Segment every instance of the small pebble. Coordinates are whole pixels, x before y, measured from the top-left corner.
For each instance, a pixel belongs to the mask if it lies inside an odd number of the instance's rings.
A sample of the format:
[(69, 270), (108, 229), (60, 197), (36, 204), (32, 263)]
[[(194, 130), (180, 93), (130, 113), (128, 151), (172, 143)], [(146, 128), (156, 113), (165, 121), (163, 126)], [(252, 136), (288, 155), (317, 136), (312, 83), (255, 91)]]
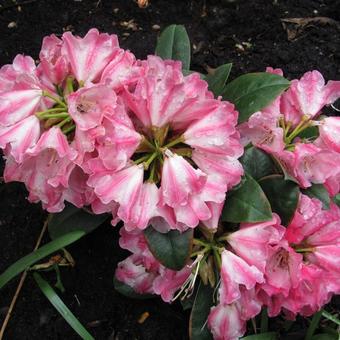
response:
[(152, 27), (153, 30), (160, 30), (160, 26), (156, 24), (155, 23)]
[(114, 8), (113, 12), (116, 14), (119, 12), (119, 8)]
[(17, 23), (13, 21), (8, 24), (8, 28), (16, 28), (17, 27)]

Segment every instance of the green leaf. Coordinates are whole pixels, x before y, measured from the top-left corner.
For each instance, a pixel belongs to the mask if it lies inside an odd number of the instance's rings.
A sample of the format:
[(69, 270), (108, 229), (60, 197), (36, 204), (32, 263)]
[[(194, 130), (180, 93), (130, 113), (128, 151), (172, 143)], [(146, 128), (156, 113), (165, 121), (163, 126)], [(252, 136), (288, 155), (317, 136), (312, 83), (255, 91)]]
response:
[(302, 131), (298, 136), (303, 139), (308, 139), (312, 140), (316, 139), (319, 135), (319, 130), (317, 126), (312, 126)]
[(338, 340), (339, 338), (339, 336), (331, 334), (321, 333), (319, 334), (317, 334), (312, 337), (311, 340)]
[(246, 149), (243, 155), (240, 160), (246, 173), (250, 175), (256, 180), (271, 174), (275, 171), (275, 166), (270, 156), (263, 151), (253, 146), (247, 149)]
[(204, 285), (203, 282), (200, 282), (190, 316), (189, 330), (190, 338), (192, 340), (211, 340), (212, 336), (207, 326), (207, 320), (210, 310), (213, 305), (213, 297), (214, 289), (209, 285)]
[(37, 250), (23, 257), (9, 267), (7, 269), (4, 273), (0, 275), (0, 290), (8, 282), (17, 275), (23, 271), (27, 269), (32, 265), (37, 262), (49, 255), (73, 243), (78, 240), (85, 235), (85, 231), (75, 231), (69, 233), (54, 240), (46, 244)]
[(265, 333), (261, 333), (248, 336), (240, 338), (243, 340), (276, 340), (277, 338), (277, 333), (275, 332), (269, 332)]
[(192, 245), (193, 234), (193, 230), (189, 229), (182, 233), (176, 230), (172, 230), (167, 233), (161, 233), (157, 231), (152, 227), (148, 227), (144, 232), (145, 237), (149, 248), (153, 255), (166, 267), (174, 270), (178, 270), (182, 269), (187, 262), (191, 253)]
[(340, 194), (337, 194), (337, 195), (333, 197), (333, 199), (334, 203), (338, 205), (340, 208)]
[(163, 59), (167, 59), (178, 60), (182, 62), (182, 68), (186, 70), (190, 70), (190, 53), (191, 55), (190, 41), (185, 28), (183, 25), (170, 25), (162, 32), (158, 40), (155, 53)]
[(322, 311), (320, 311), (314, 314), (310, 325), (306, 333), (305, 340), (311, 340), (316, 329), (318, 328), (320, 320), (322, 315)]
[(211, 74), (207, 75), (206, 80), (207, 81), (209, 86), (209, 90), (213, 92), (215, 96), (216, 97), (221, 96), (223, 92), (232, 67), (232, 63), (230, 63), (222, 65), (215, 69), (214, 74)]
[(269, 201), (273, 212), (277, 213), (280, 217), (283, 225), (286, 226), (290, 223), (291, 219), (292, 219), (297, 207), (299, 198), (299, 188), (297, 184), (291, 181), (285, 179), (280, 175), (273, 175), (262, 179), (259, 182)]
[(86, 234), (92, 231), (102, 224), (108, 217), (108, 214), (101, 214), (99, 215), (91, 214), (68, 203), (62, 212), (54, 214), (53, 213), (51, 217), (48, 224), (48, 228), (51, 239), (55, 239), (68, 233), (72, 231), (82, 231), (86, 233)]
[(87, 340), (94, 340), (94, 338), (84, 327), (73, 314), (63, 302), (46, 280), (45, 281), (39, 273), (35, 272), (33, 276), (37, 284), (43, 293), (50, 302), (54, 307), (61, 315), (64, 319), (75, 331), (82, 339)]
[(330, 207), (330, 198), (329, 194), (327, 190), (324, 186), (323, 184), (313, 184), (312, 186), (306, 189), (302, 189), (301, 192), (311, 198), (316, 198), (322, 202), (324, 210), (325, 209), (329, 209)]
[(264, 72), (262, 73), (251, 73), (240, 76), (227, 85), (223, 93), (223, 98), (234, 103), (239, 113), (239, 123), (246, 121), (250, 116), (252, 114), (264, 108), (274, 101), (276, 97), (289, 87), (289, 81), (281, 76), (274, 74)]
[(250, 175), (246, 174), (242, 185), (230, 192), (230, 193), (227, 197), (222, 213), (222, 221), (238, 223), (243, 222), (260, 222), (270, 220), (272, 219), (272, 211), (268, 200), (260, 186)]
[(135, 291), (132, 287), (118, 280), (114, 277), (114, 279), (113, 281), (115, 290), (119, 292), (121, 294), (129, 298), (138, 299), (142, 300), (145, 299), (154, 298), (155, 296), (156, 295), (148, 294), (140, 294), (136, 292)]

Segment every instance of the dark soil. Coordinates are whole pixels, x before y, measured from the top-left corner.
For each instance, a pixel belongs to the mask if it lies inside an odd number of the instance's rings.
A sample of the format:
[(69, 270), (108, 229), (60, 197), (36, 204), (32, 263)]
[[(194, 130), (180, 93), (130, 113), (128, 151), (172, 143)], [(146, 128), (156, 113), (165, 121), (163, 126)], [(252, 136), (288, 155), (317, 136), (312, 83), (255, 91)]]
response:
[[(339, 24), (319, 20), (299, 31), (295, 40), (289, 40), (280, 18), (328, 17), (340, 23), (340, 0), (290, 0), (225, 1), (201, 0), (191, 1), (177, 0), (151, 0), (151, 6), (140, 10), (133, 0), (67, 0), (40, 0), (18, 1), (19, 6), (11, 0), (0, 0), (0, 65), (10, 63), (17, 53), (23, 53), (37, 58), (43, 36), (53, 33), (62, 34), (64, 30), (71, 30), (80, 35), (84, 34), (91, 27), (119, 35), (122, 47), (132, 50), (141, 59), (153, 52), (159, 31), (154, 25), (158, 25), (162, 29), (172, 23), (185, 24), (193, 44), (192, 68), (199, 71), (228, 62), (233, 62), (232, 77), (245, 72), (262, 71), (266, 66), (281, 67), (289, 78), (301, 76), (306, 70), (319, 69), (327, 79), (340, 79), (340, 33)], [(64, 301), (81, 321), (97, 339), (187, 339), (188, 314), (181, 311), (180, 306), (163, 304), (159, 299), (135, 301), (125, 298), (114, 291), (112, 282), (114, 270), (118, 261), (122, 260), (127, 254), (117, 248), (118, 232), (107, 224), (68, 248), (77, 263), (75, 269), (62, 269), (62, 278), (67, 292), (61, 295)], [(46, 215), (39, 206), (27, 203), (25, 190), (21, 184), (0, 184), (0, 245), (1, 249), (0, 272), (20, 257), (32, 251)], [(23, 340), (28, 339), (74, 339), (78, 338), (44, 297), (29, 275), (7, 329), (5, 339)], [(4, 317), (18, 282), (16, 278), (0, 292), (0, 323)], [(144, 323), (139, 324), (138, 319), (146, 310), (150, 315)], [(136, 24), (134, 29), (129, 28), (123, 23), (132, 20)]]

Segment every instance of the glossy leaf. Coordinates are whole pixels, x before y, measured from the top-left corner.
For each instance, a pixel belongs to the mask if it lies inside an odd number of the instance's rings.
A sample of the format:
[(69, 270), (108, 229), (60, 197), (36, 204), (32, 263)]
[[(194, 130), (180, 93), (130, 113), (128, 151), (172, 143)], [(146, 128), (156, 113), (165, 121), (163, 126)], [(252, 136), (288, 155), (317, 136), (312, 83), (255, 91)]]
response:
[(248, 336), (241, 338), (243, 340), (274, 340), (278, 339), (277, 334), (276, 332), (268, 332), (266, 333), (261, 333)]
[(92, 231), (101, 225), (109, 216), (108, 214), (103, 214), (97, 215), (89, 213), (70, 204), (68, 204), (61, 213), (52, 214), (48, 224), (48, 228), (49, 234), (52, 239), (55, 239), (68, 233), (72, 231), (82, 231), (86, 233), (86, 234)]
[(54, 240), (48, 243), (41, 247), (37, 250), (23, 257), (9, 267), (0, 277), (0, 289), (8, 282), (17, 275), (27, 269), (35, 263), (41, 260), (51, 254), (73, 243), (78, 240), (85, 235), (85, 231), (73, 231)]
[(321, 334), (316, 334), (310, 339), (313, 340), (339, 340), (339, 335), (324, 333), (319, 333)]
[(333, 197), (333, 202), (339, 206), (340, 208), (340, 194), (337, 194), (337, 195)]
[(119, 292), (121, 294), (129, 298), (137, 299), (141, 299), (141, 300), (145, 299), (154, 298), (155, 296), (151, 294), (140, 294), (136, 292), (135, 291), (133, 288), (126, 284), (118, 280), (114, 277), (114, 279), (113, 281), (115, 290)]
[(269, 175), (273, 174), (275, 171), (275, 166), (273, 161), (270, 156), (263, 151), (253, 146), (246, 149), (243, 155), (240, 160), (246, 173), (250, 175), (256, 180)]
[(215, 96), (216, 97), (221, 96), (223, 92), (232, 67), (232, 63), (228, 63), (230, 64), (226, 64), (222, 65), (215, 69), (214, 73), (212, 74), (207, 75), (206, 80), (207, 81), (209, 86), (209, 90), (213, 92)]
[(292, 219), (297, 207), (299, 199), (299, 188), (297, 184), (291, 181), (285, 179), (280, 175), (273, 175), (265, 178), (259, 181), (259, 182), (269, 201), (273, 212), (277, 213), (280, 217), (283, 225), (286, 226), (290, 223), (291, 219)]
[(222, 221), (235, 222), (233, 223), (246, 222), (260, 222), (270, 220), (272, 219), (272, 214), (270, 205), (268, 200), (260, 186), (250, 175), (246, 174), (243, 183), (238, 188), (231, 191), (226, 200), (222, 213)]
[(155, 53), (163, 59), (167, 59), (178, 60), (182, 62), (182, 68), (186, 70), (190, 70), (190, 57), (191, 51), (189, 38), (185, 28), (183, 25), (170, 25), (162, 32), (158, 40)]
[(33, 276), (37, 284), (43, 293), (49, 301), (61, 315), (64, 319), (75, 331), (82, 339), (87, 340), (94, 340), (94, 338), (84, 327), (73, 314), (63, 302), (46, 280), (45, 281), (39, 273), (33, 273)]
[(313, 184), (312, 186), (306, 189), (302, 189), (301, 192), (311, 198), (316, 198), (322, 202), (324, 210), (325, 209), (329, 209), (330, 207), (330, 198), (329, 194), (327, 190), (323, 184)]
[(182, 233), (176, 230), (172, 230), (167, 233), (161, 233), (157, 231), (152, 227), (148, 227), (144, 232), (145, 237), (149, 248), (152, 253), (162, 264), (168, 268), (175, 270), (179, 270), (183, 268), (187, 262), (190, 256), (192, 247), (193, 232), (192, 228)]
[(207, 320), (210, 310), (213, 305), (213, 297), (214, 289), (209, 285), (205, 285), (201, 282), (200, 282), (190, 316), (189, 330), (190, 340), (212, 340), (212, 336), (207, 326)]
[(264, 72), (260, 73), (251, 73), (240, 76), (227, 85), (223, 93), (223, 98), (234, 103), (239, 113), (239, 123), (246, 121), (251, 115), (267, 106), (274, 101), (276, 97), (289, 87), (289, 81), (281, 76), (274, 74)]

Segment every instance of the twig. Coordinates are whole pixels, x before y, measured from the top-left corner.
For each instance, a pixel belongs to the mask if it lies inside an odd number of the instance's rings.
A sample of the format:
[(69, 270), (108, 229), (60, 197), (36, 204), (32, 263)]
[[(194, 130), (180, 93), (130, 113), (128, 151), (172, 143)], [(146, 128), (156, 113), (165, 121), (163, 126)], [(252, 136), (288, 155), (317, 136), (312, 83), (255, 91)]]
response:
[[(0, 340), (2, 340), (4, 335), (5, 330), (12, 314), (14, 308), (19, 295), (24, 283), (27, 276), (27, 271), (28, 270), (24, 271), (21, 277), (15, 293), (12, 300), (9, 308), (4, 321), (1, 328), (0, 333)], [(38, 238), (35, 246), (33, 251), (36, 251), (39, 247), (43, 237), (48, 225), (48, 218), (44, 223), (43, 227)]]

